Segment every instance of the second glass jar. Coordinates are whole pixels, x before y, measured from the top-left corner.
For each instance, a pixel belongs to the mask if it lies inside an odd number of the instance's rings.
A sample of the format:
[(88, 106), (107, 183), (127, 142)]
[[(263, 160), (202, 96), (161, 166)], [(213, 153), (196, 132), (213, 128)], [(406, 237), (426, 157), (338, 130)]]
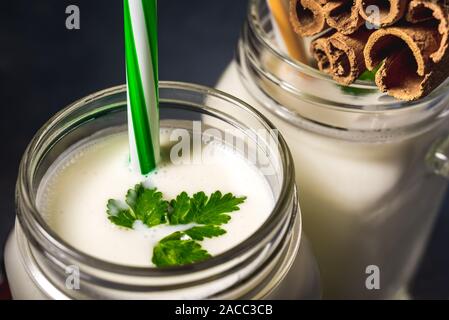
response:
[(398, 101), (381, 93), (370, 83), (360, 81), (349, 87), (341, 87), (313, 68), (293, 60), (279, 50), (274, 41), (271, 22), (266, 2), (261, 0), (251, 0), (247, 20), (238, 44), (236, 60), (230, 64), (217, 84), (218, 89), (229, 92), (256, 107), (278, 127), (289, 145), (295, 162), (297, 183), (301, 186), (300, 204), (304, 219), (304, 228), (311, 241), (320, 266), (325, 298), (391, 298), (407, 285), (420, 259), (446, 191), (447, 181), (442, 175), (447, 175), (447, 137), (449, 129), (449, 86), (447, 82), (429, 96), (417, 102), (409, 103)]

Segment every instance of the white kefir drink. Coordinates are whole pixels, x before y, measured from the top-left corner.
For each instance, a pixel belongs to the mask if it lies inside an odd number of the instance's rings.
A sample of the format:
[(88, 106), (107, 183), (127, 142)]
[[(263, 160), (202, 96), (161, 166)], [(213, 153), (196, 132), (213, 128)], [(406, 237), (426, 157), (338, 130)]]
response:
[(182, 83), (161, 83), (160, 132), (161, 160), (155, 170), (144, 176), (132, 168), (127, 129), (126, 91), (124, 87), (113, 88), (95, 94), (72, 105), (46, 124), (31, 143), (23, 159), (18, 179), (17, 222), (5, 248), (5, 265), (13, 297), (19, 299), (199, 299), (207, 298), (242, 299), (278, 298), (289, 299), (304, 299), (319, 298), (320, 292), (318, 271), (306, 239), (302, 238), (301, 220), (290, 154), (285, 142), (263, 118), (242, 102), (213, 89)]
[[(162, 239), (177, 231), (183, 231), (194, 227), (195, 223), (183, 225), (171, 225), (163, 224), (150, 228), (137, 219), (132, 230), (118, 226), (110, 222), (106, 213), (106, 205), (109, 199), (122, 199), (129, 189), (140, 183), (149, 189), (156, 188), (167, 199), (174, 199), (182, 192), (192, 195), (202, 191), (208, 196), (218, 190), (224, 193), (247, 197), (238, 210), (232, 213), (230, 221), (221, 227), (227, 231), (224, 235), (202, 241), (202, 247), (212, 255), (220, 254), (245, 240), (261, 226), (270, 213), (274, 205), (273, 195), (265, 178), (251, 163), (222, 143), (213, 142), (208, 144), (203, 144), (199, 163), (187, 159), (180, 164), (173, 164), (169, 158), (169, 154), (163, 155), (164, 159), (156, 171), (144, 177), (130, 169), (128, 137), (124, 131), (91, 140), (68, 150), (48, 171), (39, 189), (38, 196), (39, 209), (49, 225), (62, 239), (84, 253), (106, 261), (129, 266), (154, 266), (151, 261), (154, 246)], [(161, 131), (162, 150), (170, 144), (170, 136), (174, 131), (167, 129)]]
[[(428, 171), (425, 164), (425, 155), (439, 131), (401, 139), (392, 138), (382, 143), (355, 142), (326, 136), (301, 129), (267, 112), (251, 94), (245, 90), (237, 73), (236, 65), (232, 64), (221, 79), (217, 87), (222, 90), (231, 93), (260, 108), (275, 124), (286, 139), (294, 157), (297, 183), (300, 187), (300, 204), (304, 220), (304, 230), (309, 237), (319, 262), (326, 296), (335, 298), (380, 297), (392, 297), (401, 285), (408, 281), (415, 268), (423, 250), (446, 190), (446, 182)], [(367, 290), (366, 280), (373, 265), (383, 271), (380, 290)], [(290, 106), (300, 109), (301, 105), (290, 101)], [(323, 115), (317, 110), (315, 116), (319, 118)]]
[(281, 51), (273, 38), (271, 21), (265, 2), (261, 0), (251, 0), (247, 22), (237, 47), (237, 58), (224, 71), (216, 87), (249, 103), (270, 119), (285, 138), (293, 155), (301, 209), (304, 219), (304, 229), (311, 242), (318, 261), (323, 282), (323, 295), (327, 298), (391, 298), (408, 283), (419, 261), (445, 193), (447, 183), (444, 178), (433, 174), (429, 159), (435, 158), (431, 146), (448, 136), (447, 106), (449, 98), (444, 87), (421, 101), (414, 103), (403, 102), (382, 94), (372, 83), (360, 82), (350, 87), (343, 87), (335, 83), (331, 78), (312, 67), (293, 60)]

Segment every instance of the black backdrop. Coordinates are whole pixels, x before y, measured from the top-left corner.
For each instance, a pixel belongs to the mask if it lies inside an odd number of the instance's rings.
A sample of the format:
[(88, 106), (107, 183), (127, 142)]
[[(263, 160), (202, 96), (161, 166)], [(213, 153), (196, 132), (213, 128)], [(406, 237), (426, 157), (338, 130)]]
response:
[[(1, 256), (3, 244), (14, 221), (14, 186), (20, 157), (34, 133), (48, 118), (67, 104), (90, 93), (125, 82), (123, 46), (122, 0), (8, 0), (0, 3), (0, 132), (4, 146), (0, 155), (0, 251)], [(212, 86), (233, 56), (234, 50), (246, 12), (247, 0), (159, 0), (160, 64), (160, 79), (188, 81)], [(416, 297), (427, 298), (449, 298), (449, 254), (445, 245), (449, 243), (449, 201), (446, 201), (422, 265), (413, 283), (413, 292)], [(81, 15), (81, 29), (68, 31), (65, 26), (65, 8), (71, 4), (79, 5)]]

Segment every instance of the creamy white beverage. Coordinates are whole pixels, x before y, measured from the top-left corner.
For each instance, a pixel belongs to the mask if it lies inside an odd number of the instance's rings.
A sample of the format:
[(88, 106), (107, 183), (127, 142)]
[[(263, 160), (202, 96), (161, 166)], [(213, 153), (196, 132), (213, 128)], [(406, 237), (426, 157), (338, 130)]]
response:
[(131, 170), (127, 129), (126, 87), (111, 88), (94, 94), (67, 108), (40, 130), (29, 146), (21, 162), (17, 191), (17, 221), (5, 246), (5, 265), (13, 299), (261, 299), (266, 298), (303, 299), (320, 298), (318, 270), (307, 241), (302, 235), (302, 225), (290, 154), (285, 143), (265, 120), (241, 102), (213, 89), (184, 83), (160, 83), (161, 160), (156, 170), (145, 177)]
[(273, 195), (265, 178), (252, 164), (230, 148), (221, 143), (213, 142), (202, 146), (200, 161), (175, 164), (171, 162), (168, 152), (172, 130), (161, 130), (161, 146), (167, 153), (156, 171), (144, 177), (130, 169), (128, 138), (125, 132), (116, 133), (84, 142), (69, 149), (49, 169), (39, 188), (37, 201), (40, 212), (49, 225), (63, 240), (84, 253), (102, 260), (129, 266), (153, 266), (151, 262), (153, 248), (163, 238), (177, 231), (182, 231), (192, 228), (196, 224), (176, 225), (161, 224), (150, 228), (137, 219), (132, 230), (115, 225), (108, 220), (106, 208), (109, 199), (123, 199), (129, 189), (140, 183), (150, 189), (155, 188), (163, 194), (164, 199), (175, 199), (180, 193), (185, 192), (190, 196), (202, 190), (207, 196), (218, 190), (224, 194), (231, 193), (236, 196), (243, 196), (247, 199), (239, 206), (240, 210), (230, 213), (231, 219), (228, 223), (220, 226), (227, 232), (223, 235), (201, 241), (201, 246), (212, 255), (217, 255), (235, 246), (253, 234), (263, 223), (270, 213), (274, 205)]
[[(341, 112), (292, 98), (281, 88), (268, 82), (259, 84), (275, 101), (279, 101), (294, 114), (289, 119), (279, 116), (275, 110), (270, 110), (260, 101), (260, 92), (247, 89), (238, 70), (238, 65), (234, 62), (227, 67), (216, 87), (235, 96), (254, 106), (272, 121), (287, 141), (295, 162), (296, 179), (299, 190), (300, 205), (304, 220), (304, 230), (311, 240), (320, 268), (324, 290), (324, 298), (390, 298), (407, 283), (414, 271), (424, 248), (445, 193), (446, 183), (444, 179), (431, 174), (425, 163), (426, 154), (435, 140), (444, 134), (444, 125), (405, 136), (396, 136), (389, 133), (388, 127), (384, 127), (383, 141), (352, 141), (338, 136), (335, 129), (331, 134), (316, 132), (301, 124), (297, 125), (289, 121), (295, 118), (295, 112), (317, 122), (336, 123), (342, 127), (357, 127), (370, 129), (369, 124), (377, 116), (354, 112)], [(330, 92), (315, 79), (298, 77), (288, 66), (268, 60), (263, 62), (265, 67), (272, 68), (273, 73), (282, 75), (299, 89), (307, 92), (312, 86), (317, 93), (321, 90), (325, 96)], [(391, 129), (400, 125), (395, 115), (378, 115), (379, 123), (391, 124)], [(373, 284), (376, 288), (370, 289), (367, 280), (374, 270), (380, 270), (379, 282)]]

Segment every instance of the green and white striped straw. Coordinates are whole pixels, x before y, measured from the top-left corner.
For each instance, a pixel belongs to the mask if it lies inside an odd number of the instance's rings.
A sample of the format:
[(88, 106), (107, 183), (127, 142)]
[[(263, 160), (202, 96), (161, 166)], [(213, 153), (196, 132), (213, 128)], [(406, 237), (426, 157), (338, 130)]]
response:
[(159, 134), (159, 118), (158, 69), (157, 0), (124, 0), (124, 15), (126, 60), (128, 95), (128, 120), (131, 164), (134, 169), (139, 171), (144, 175), (149, 173), (155, 169), (160, 157)]

